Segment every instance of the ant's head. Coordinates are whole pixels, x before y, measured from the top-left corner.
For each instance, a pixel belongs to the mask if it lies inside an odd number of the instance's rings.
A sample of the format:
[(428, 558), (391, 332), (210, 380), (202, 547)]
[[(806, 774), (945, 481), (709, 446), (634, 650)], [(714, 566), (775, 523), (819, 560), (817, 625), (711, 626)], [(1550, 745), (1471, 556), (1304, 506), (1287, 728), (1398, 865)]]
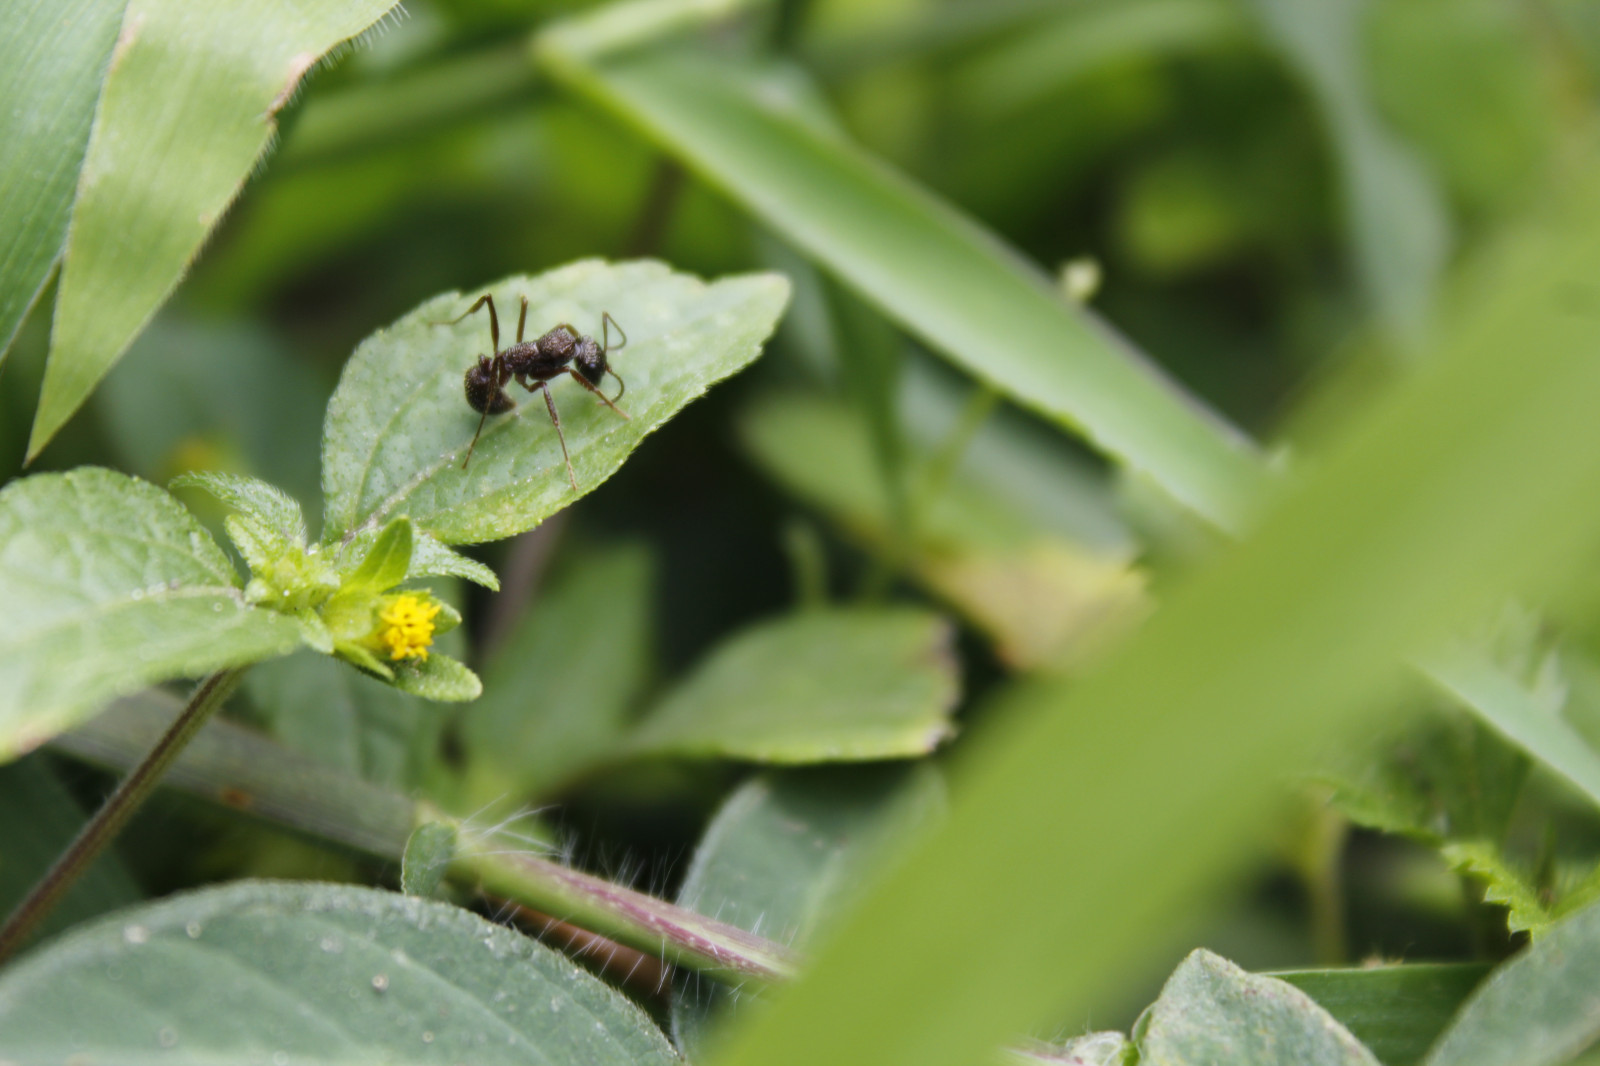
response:
[(475, 411), (487, 414), (499, 414), (511, 409), (515, 403), (502, 391), (505, 381), (495, 360), (485, 356), (480, 356), (478, 362), (466, 372), (464, 383), (465, 396), (470, 407)]
[(591, 337), (582, 337), (574, 349), (573, 361), (577, 370), (590, 384), (598, 386), (607, 369), (607, 351)]

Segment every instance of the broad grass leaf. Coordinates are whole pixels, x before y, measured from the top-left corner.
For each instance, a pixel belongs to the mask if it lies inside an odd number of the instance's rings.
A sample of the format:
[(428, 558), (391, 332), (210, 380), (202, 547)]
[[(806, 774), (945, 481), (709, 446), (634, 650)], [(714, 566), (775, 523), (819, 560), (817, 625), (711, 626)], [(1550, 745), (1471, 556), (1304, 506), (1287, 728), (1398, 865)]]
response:
[(106, 61), (120, 26), (124, 0), (34, 0), (7, 6), (5, 34), (0, 39), (0, 115), (0, 215), (0, 362), (27, 312), (38, 297), (61, 251)]
[(187, 1062), (454, 1064), (518, 1066), (541, 1062), (623, 1066), (671, 1065), (681, 1061), (641, 1009), (556, 951), (451, 905), (356, 886), (245, 881), (129, 909), (75, 931), (10, 966), (0, 978), (0, 1044), (9, 1056), (29, 1063), (81, 1058), (119, 1063), (158, 1057)]
[(538, 53), (551, 74), (637, 128), (844, 281), (928, 346), (1024, 406), (1082, 434), (1097, 448), (1155, 480), (1170, 495), (1224, 528), (1240, 530), (1266, 480), (1253, 446), (1140, 357), (1095, 315), (1060, 298), (1047, 277), (971, 220), (785, 103), (785, 95), (705, 56), (648, 51), (603, 60), (584, 56), (606, 32), (602, 16), (588, 23), (578, 19), (542, 36)]
[(847, 1059), (905, 1066), (969, 1064), (1053, 1012), (1093, 1010), (1123, 990), (1131, 960), (1188, 937), (1194, 900), (1255, 848), (1286, 773), (1343, 733), (1371, 725), (1387, 706), (1403, 660), (1433, 647), (1464, 619), (1481, 618), (1510, 595), (1544, 592), (1590, 552), (1600, 525), (1599, 317), (1573, 311), (1558, 295), (1600, 273), (1600, 189), (1593, 169), (1566, 199), (1548, 203), (1548, 223), (1501, 247), (1493, 286), (1450, 327), (1450, 344), (1363, 412), (1241, 544), (1192, 574), (1141, 629), (1080, 680), (1018, 686), (1005, 707), (996, 708), (954, 787), (950, 816), (849, 918), (785, 995), (729, 1036), (719, 1066), (786, 1066)]
[(1148, 1010), (1136, 1035), (1141, 1063), (1150, 1066), (1206, 1066), (1225, 1062), (1233, 1066), (1279, 1066), (1290, 1062), (1303, 1066), (1380, 1066), (1374, 1055), (1307, 995), (1288, 983), (1266, 976), (1250, 974), (1225, 959), (1201, 949), (1188, 956), (1167, 981), (1157, 1002)]
[[(608, 478), (643, 438), (716, 383), (754, 360), (788, 299), (788, 283), (776, 275), (748, 275), (707, 283), (649, 260), (618, 264), (587, 259), (535, 277), (513, 277), (467, 292), (438, 295), (362, 343), (350, 360), (328, 409), (324, 440), (325, 541), (336, 540), (405, 512), (421, 531), (446, 544), (478, 543), (523, 532)], [(628, 384), (622, 405), (632, 418), (622, 419), (565, 376), (551, 385), (580, 490), (571, 490), (555, 432), (541, 400), (512, 385), (519, 408), (488, 420), (467, 469), (461, 467), (480, 417), (464, 400), (463, 375), (491, 347), (486, 309), (449, 326), (484, 292), (494, 294), (500, 317), (502, 347), (514, 342), (520, 296), (529, 298), (528, 340), (563, 322), (600, 337), (601, 314), (608, 311), (627, 333), (628, 345), (612, 354), (611, 363)]]
[(362, 32), (394, 5), (391, 0), (344, 0), (315, 4), (188, 3), (184, 0), (129, 0), (99, 100), (79, 182), (56, 301), (52, 347), (28, 449), (35, 456), (80, 405), (174, 289), (186, 268), (273, 140), (276, 114), (290, 99), (304, 74), (329, 50)]
[(526, 611), (484, 668), (485, 694), (460, 722), (467, 809), (499, 800), (517, 801), (546, 794), (621, 746), (626, 737), (628, 719), (648, 677), (652, 658), (654, 568), (649, 552), (642, 546), (625, 544), (566, 561), (530, 610)]
[(1600, 1037), (1600, 1014), (1595, 1011), (1595, 988), (1600, 986), (1600, 905), (1590, 905), (1557, 923), (1515, 957), (1498, 967), (1468, 1000), (1428, 1054), (1426, 1066), (1549, 1066), (1564, 1062)]
[(634, 755), (734, 758), (788, 764), (893, 758), (926, 754), (954, 732), (950, 717), (959, 694), (959, 676), (947, 621), (921, 609), (856, 607), (807, 610), (751, 626), (720, 644), (646, 715), (627, 746)]
[(233, 566), (204, 529), (169, 494), (151, 485), (107, 470), (86, 467), (69, 473), (39, 475), (15, 481), (0, 491), (0, 602), (5, 605), (5, 629), (0, 634), (0, 760), (11, 758), (89, 716), (116, 697), (168, 678), (187, 677), (283, 655), (299, 645), (299, 630), (290, 617), (245, 605)]
[(1289, 983), (1307, 994), (1388, 1066), (1412, 1066), (1421, 1061), (1432, 1042), (1448, 1024), (1458, 1008), (1489, 971), (1486, 964), (1464, 963), (1456, 964), (1415, 964), (1270, 973), (1270, 977)]
[[(843, 912), (871, 878), (907, 846), (913, 834), (943, 813), (943, 781), (929, 765), (914, 765), (788, 770), (755, 777), (728, 797), (701, 837), (676, 904), (795, 948), (803, 948)], [(726, 985), (695, 977), (675, 990), (672, 1009), (673, 1037), (693, 1060), (700, 1061), (711, 1027), (749, 998)]]

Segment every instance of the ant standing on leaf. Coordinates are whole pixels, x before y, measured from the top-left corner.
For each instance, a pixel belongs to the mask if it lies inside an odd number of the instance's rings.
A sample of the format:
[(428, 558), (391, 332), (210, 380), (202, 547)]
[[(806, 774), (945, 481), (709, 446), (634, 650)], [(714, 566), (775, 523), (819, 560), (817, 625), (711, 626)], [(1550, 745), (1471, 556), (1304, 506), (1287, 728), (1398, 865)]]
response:
[[(459, 318), (438, 324), (454, 325), (487, 304), (489, 312), (493, 355), (481, 357), (465, 374), (465, 396), (472, 409), (481, 413), (480, 421), (461, 469), (465, 470), (487, 417), (514, 409), (515, 403), (503, 390), (513, 379), (529, 391), (542, 391), (547, 408), (561, 445), (571, 486), (578, 489), (561, 427), (560, 419), (547, 383), (565, 372), (624, 419), (630, 418), (616, 403), (626, 390), (624, 381), (607, 363), (608, 354), (627, 345), (626, 335), (608, 312), (602, 313), (603, 341), (599, 342), (568, 324), (559, 324), (532, 342), (523, 342), (528, 306), (527, 297), (522, 297), (515, 344), (500, 350), (497, 314), (492, 294), (484, 294)], [(617, 397), (607, 398), (598, 386), (607, 372), (619, 382)], [(609, 329), (615, 325), (622, 339), (613, 349), (609, 342)]]

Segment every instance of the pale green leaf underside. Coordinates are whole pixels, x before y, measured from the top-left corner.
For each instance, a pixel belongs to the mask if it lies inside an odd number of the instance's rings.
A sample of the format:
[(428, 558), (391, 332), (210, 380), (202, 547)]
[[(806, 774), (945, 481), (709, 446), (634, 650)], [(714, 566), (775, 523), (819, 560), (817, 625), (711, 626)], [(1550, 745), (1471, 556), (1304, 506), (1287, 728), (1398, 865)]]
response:
[[(777, 275), (747, 275), (706, 283), (650, 260), (616, 264), (587, 259), (532, 278), (515, 276), (465, 293), (441, 294), (363, 342), (351, 359), (329, 406), (324, 436), (325, 539), (330, 541), (397, 514), (408, 513), (417, 528), (448, 544), (484, 542), (527, 530), (609, 477), (643, 438), (715, 383), (753, 361), (787, 301), (788, 283)], [(627, 333), (628, 344), (610, 360), (628, 384), (621, 405), (632, 418), (623, 420), (566, 376), (551, 385), (580, 490), (570, 488), (558, 441), (541, 398), (512, 383), (508, 390), (520, 406), (510, 413), (490, 416), (466, 470), (460, 469), (480, 417), (464, 400), (464, 374), (491, 347), (486, 309), (452, 325), (439, 324), (459, 316), (484, 292), (494, 294), (500, 317), (502, 347), (514, 342), (520, 296), (529, 298), (527, 340), (563, 322), (600, 337), (602, 312), (609, 312)]]
[(453, 906), (354, 886), (246, 881), (123, 911), (65, 936), (10, 967), (0, 979), (0, 1044), (9, 1058), (27, 1062), (158, 1062), (171, 1064), (272, 1063), (278, 1066), (471, 1063), (475, 1066), (644, 1066), (679, 1062), (662, 1035), (635, 1005), (551, 949)]
[[(943, 812), (944, 790), (940, 777), (925, 763), (851, 768), (808, 769), (772, 773), (753, 779), (729, 796), (704, 833), (677, 898), (678, 905), (793, 947), (802, 947), (845, 907), (873, 873), (905, 846), (919, 825)], [(695, 978), (675, 990), (671, 1021), (675, 1040), (697, 1061), (709, 1024), (738, 1003), (741, 995), (730, 987)]]
[(0, 230), (0, 360), (45, 281), (61, 249), (106, 60), (120, 24), (123, 0), (22, 0), (7, 6), (5, 34), (0, 34), (0, 118)]
[(953, 732), (949, 717), (957, 699), (959, 683), (948, 624), (936, 615), (917, 609), (852, 608), (806, 611), (750, 627), (719, 646), (645, 718), (629, 745), (638, 754), (737, 758), (780, 763), (802, 763), (915, 756), (929, 752)]
[(35, 456), (78, 407), (167, 297), (273, 138), (275, 113), (287, 102), (303, 75), (331, 48), (363, 31), (393, 5), (392, 0), (339, 0), (321, 3), (267, 4), (222, 0), (198, 4), (181, 0), (129, 0), (95, 115), (65, 251), (50, 355), (29, 447)]
[(285, 616), (247, 606), (241, 599), (232, 566), (204, 529), (171, 496), (151, 485), (103, 469), (85, 468), (66, 474), (40, 475), (11, 483), (0, 495), (0, 604), (5, 604), (6, 624), (0, 635), (0, 759), (9, 759), (78, 722), (114, 698), (159, 681), (285, 654), (299, 643), (297, 626)]
[(836, 136), (824, 132), (771, 88), (703, 56), (650, 53), (592, 62), (576, 54), (589, 27), (577, 21), (546, 36), (539, 55), (553, 73), (637, 127), (844, 280), (939, 353), (1020, 403), (1084, 434), (1096, 447), (1151, 477), (1174, 497), (1225, 528), (1239, 530), (1265, 480), (1258, 458), (1246, 441), (1201, 407), (1100, 322), (1058, 296), (1046, 277), (970, 220)]
[(1551, 1066), (1562, 1063), (1600, 1036), (1600, 1013), (1595, 1010), (1595, 989), (1600, 986), (1600, 905), (1592, 905), (1555, 924), (1512, 960), (1497, 968), (1468, 1001), (1425, 1059), (1427, 1066)]
[(1202, 949), (1190, 954), (1168, 980), (1158, 1001), (1150, 1010), (1140, 1040), (1140, 1062), (1149, 1066), (1209, 1066), (1215, 1062), (1233, 1066), (1379, 1066), (1377, 1058), (1308, 996), (1288, 983), (1270, 977), (1250, 974), (1222, 958)]
[(254, 517), (283, 539), (302, 546), (306, 539), (306, 527), (300, 503), (277, 486), (252, 476), (216, 471), (194, 471), (179, 476), (171, 481), (169, 488), (195, 488), (207, 492), (233, 511)]

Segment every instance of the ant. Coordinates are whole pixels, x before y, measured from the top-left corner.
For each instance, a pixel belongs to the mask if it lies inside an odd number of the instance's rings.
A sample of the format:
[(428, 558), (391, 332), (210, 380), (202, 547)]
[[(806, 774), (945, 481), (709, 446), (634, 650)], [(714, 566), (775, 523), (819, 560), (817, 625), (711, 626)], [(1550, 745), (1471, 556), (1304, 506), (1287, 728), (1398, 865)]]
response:
[[(607, 364), (608, 353), (626, 346), (627, 336), (608, 312), (602, 314), (603, 340), (599, 342), (568, 324), (561, 323), (530, 343), (523, 340), (528, 307), (527, 297), (522, 297), (515, 344), (500, 350), (498, 318), (492, 294), (485, 294), (458, 318), (440, 324), (453, 326), (487, 304), (489, 313), (493, 355), (478, 357), (478, 362), (466, 372), (464, 385), (467, 403), (482, 416), (461, 469), (466, 468), (488, 415), (509, 412), (516, 404), (503, 390), (514, 379), (530, 392), (542, 390), (547, 408), (560, 442), (571, 485), (576, 492), (577, 485), (558, 414), (547, 383), (565, 372), (624, 419), (630, 418), (614, 401), (622, 398), (626, 382)], [(615, 398), (607, 398), (598, 386), (607, 372), (617, 379), (620, 388)], [(608, 333), (614, 325), (621, 336), (621, 343), (612, 348)]]

